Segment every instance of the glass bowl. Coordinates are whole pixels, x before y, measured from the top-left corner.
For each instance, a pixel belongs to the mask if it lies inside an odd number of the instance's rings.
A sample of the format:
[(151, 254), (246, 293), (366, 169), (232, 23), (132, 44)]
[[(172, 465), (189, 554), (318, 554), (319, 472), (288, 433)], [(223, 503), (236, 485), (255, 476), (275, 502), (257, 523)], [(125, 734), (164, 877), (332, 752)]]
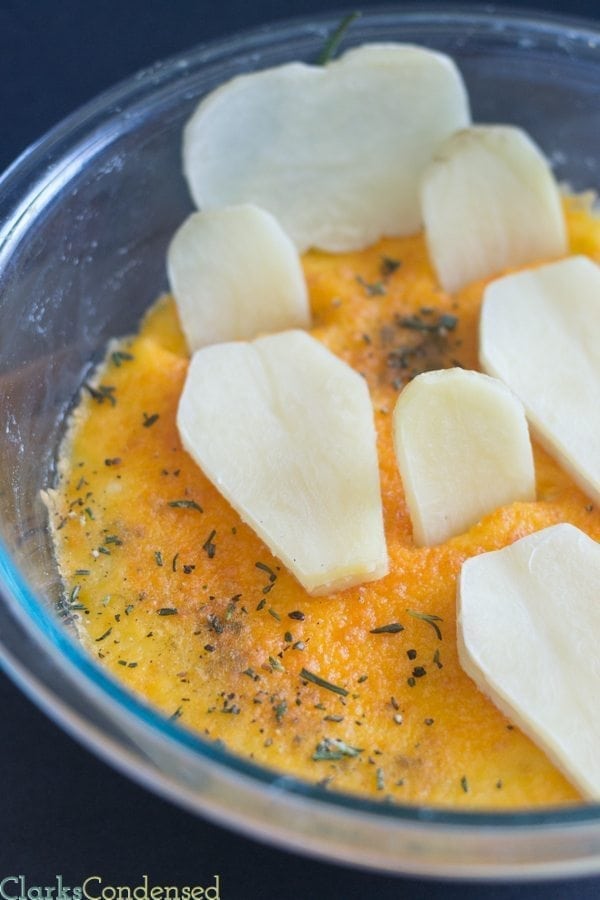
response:
[[(0, 641), (4, 666), (29, 695), (70, 732), (137, 781), (201, 815), (288, 849), (384, 871), (475, 878), (547, 877), (600, 872), (600, 808), (592, 806), (518, 814), (487, 814), (390, 805), (330, 793), (250, 764), (168, 720), (113, 680), (77, 643), (55, 609), (61, 592), (39, 491), (53, 482), (57, 448), (68, 412), (87, 371), (101, 357), (107, 338), (133, 331), (143, 311), (166, 286), (164, 264), (166, 243), (192, 207), (179, 165), (182, 126), (201, 96), (233, 75), (295, 59), (314, 61), (340, 16), (325, 16), (264, 28), (192, 50), (133, 77), (76, 112), (25, 153), (0, 180), (0, 373), (3, 425), (0, 441)], [(354, 25), (343, 44), (390, 40), (419, 43), (451, 54), (464, 74), (476, 122), (510, 122), (524, 127), (548, 154), (559, 178), (578, 190), (600, 187), (600, 31), (591, 25), (531, 14), (434, 6), (367, 11)]]

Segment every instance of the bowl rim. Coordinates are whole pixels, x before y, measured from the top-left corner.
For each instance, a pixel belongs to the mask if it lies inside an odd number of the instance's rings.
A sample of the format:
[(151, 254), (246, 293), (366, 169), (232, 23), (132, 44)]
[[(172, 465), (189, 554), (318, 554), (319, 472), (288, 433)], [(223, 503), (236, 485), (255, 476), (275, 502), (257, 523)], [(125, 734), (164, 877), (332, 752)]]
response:
[[(3, 598), (10, 615), (69, 679), (75, 672), (84, 676), (86, 696), (117, 714), (119, 709), (133, 715), (142, 730), (149, 730), (166, 741), (254, 784), (273, 786), (291, 796), (390, 823), (436, 826), (474, 833), (483, 829), (521, 833), (567, 826), (600, 827), (600, 804), (529, 811), (467, 811), (397, 804), (389, 805), (357, 795), (329, 791), (267, 769), (209, 742), (151, 708), (98, 665), (89, 654), (70, 637), (57, 619), (38, 602), (4, 546), (0, 546), (0, 573), (4, 583)], [(154, 97), (179, 91), (183, 80), (196, 70), (244, 56), (250, 57), (277, 41), (283, 44), (302, 37), (325, 36), (338, 22), (342, 13), (325, 12), (308, 17), (296, 17), (238, 32), (225, 38), (203, 43), (158, 62), (111, 87), (69, 115), (25, 150), (0, 177), (0, 277), (15, 240), (52, 188), (75, 165), (81, 141), (104, 131), (106, 141), (111, 137), (110, 123), (122, 124), (124, 112), (133, 110), (150, 92)], [(367, 8), (360, 18), (374, 29), (391, 20), (405, 27), (435, 23), (440, 27), (470, 24), (482, 30), (496, 30), (501, 24), (588, 45), (600, 55), (600, 24), (587, 19), (499, 5), (440, 5), (429, 3)], [(0, 662), (3, 655), (6, 671), (51, 716), (92, 749), (147, 787), (158, 790), (156, 766), (145, 767), (137, 758), (133, 765), (119, 740), (98, 742), (83, 714), (76, 720), (61, 705), (60, 695), (47, 689), (42, 697), (25, 665), (0, 645)], [(243, 823), (234, 823), (213, 810), (206, 813), (226, 824), (243, 828)], [(283, 837), (278, 843), (289, 848), (303, 849)], [(171, 783), (160, 791), (172, 797), (175, 792)], [(592, 872), (600, 868), (600, 855), (590, 864)], [(494, 877), (504, 874), (504, 868), (493, 872)], [(557, 874), (565, 875), (564, 862)]]

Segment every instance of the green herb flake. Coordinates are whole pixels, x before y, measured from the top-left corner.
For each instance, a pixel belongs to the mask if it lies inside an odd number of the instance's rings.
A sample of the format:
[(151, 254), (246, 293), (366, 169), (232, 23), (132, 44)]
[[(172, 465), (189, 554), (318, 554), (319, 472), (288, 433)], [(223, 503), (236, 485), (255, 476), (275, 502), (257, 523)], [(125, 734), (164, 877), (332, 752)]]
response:
[(216, 551), (216, 546), (214, 542), (214, 539), (216, 535), (216, 531), (214, 528), (210, 533), (201, 548), (206, 552), (209, 559), (214, 558)]
[(169, 607), (165, 607), (157, 610), (157, 614), (160, 616), (169, 616), (178, 614), (178, 609)]
[(300, 672), (300, 677), (303, 679), (342, 696), (347, 696), (349, 692), (344, 688), (330, 682), (316, 674), (311, 672), (305, 668), (302, 668)]
[(162, 555), (160, 551), (155, 551), (154, 556), (155, 561), (157, 565), (157, 566), (162, 567), (163, 565), (163, 560)]
[(391, 623), (370, 630), (370, 634), (393, 634), (398, 633), (404, 630), (404, 626), (399, 623)]
[(358, 11), (353, 11), (345, 16), (340, 22), (336, 28), (328, 38), (323, 48), (317, 58), (316, 63), (318, 65), (324, 66), (332, 60), (346, 32), (355, 20), (362, 14)]
[(99, 385), (98, 387), (94, 387), (87, 382), (84, 382), (83, 386), (88, 392), (94, 401), (101, 404), (106, 400), (113, 406), (115, 406), (117, 401), (114, 393), (116, 389), (115, 386), (105, 385)]
[(362, 286), (368, 297), (382, 296), (387, 293), (387, 289), (384, 283), (380, 281), (369, 283), (362, 276), (358, 275), (356, 277), (357, 282)]
[(287, 703), (285, 699), (281, 700), (275, 707), (275, 714), (278, 725), (279, 723), (280, 725), (287, 710)]
[(269, 663), (272, 670), (280, 672), (284, 672), (285, 670), (282, 664), (275, 658), (269, 655)]
[(255, 567), (265, 572), (268, 576), (271, 583), (275, 582), (277, 578), (277, 574), (267, 565), (261, 562), (256, 562)]
[(247, 668), (241, 673), (249, 677), (254, 681), (260, 680), (259, 679), (259, 675), (250, 667)]
[(210, 613), (207, 617), (207, 621), (209, 626), (215, 633), (219, 634), (223, 633), (224, 629), (224, 625), (216, 614)]
[(318, 743), (312, 757), (313, 761), (331, 761), (340, 760), (344, 757), (356, 758), (363, 752), (362, 748), (353, 747), (340, 739), (330, 738), (325, 738)]
[(95, 642), (100, 642), (107, 638), (111, 633), (112, 631), (112, 626), (105, 631), (102, 635), (95, 639), (97, 641)]
[(111, 354), (111, 360), (115, 366), (120, 367), (122, 363), (126, 361), (130, 361), (134, 359), (133, 355), (127, 352), (123, 351), (116, 351)]
[(464, 793), (468, 793), (469, 791), (469, 786), (468, 781), (466, 775), (463, 775), (460, 782), (461, 786), (462, 789)]
[(142, 423), (144, 428), (148, 428), (155, 424), (159, 417), (159, 413), (156, 413), (149, 415), (145, 412), (143, 412), (143, 421)]
[(281, 621), (281, 617), (277, 611), (271, 607), (270, 607), (268, 611), (270, 615), (274, 618), (279, 622)]
[(182, 499), (178, 500), (168, 501), (168, 506), (172, 508), (181, 509), (188, 509), (195, 510), (202, 513), (203, 509), (195, 500)]
[(413, 609), (407, 609), (406, 612), (414, 618), (427, 622), (434, 630), (439, 640), (442, 640), (442, 634), (437, 622), (441, 622), (443, 621), (442, 617), (432, 614), (422, 613)]
[(389, 277), (401, 267), (401, 261), (387, 256), (382, 256), (380, 264), (380, 271), (381, 275), (384, 279)]

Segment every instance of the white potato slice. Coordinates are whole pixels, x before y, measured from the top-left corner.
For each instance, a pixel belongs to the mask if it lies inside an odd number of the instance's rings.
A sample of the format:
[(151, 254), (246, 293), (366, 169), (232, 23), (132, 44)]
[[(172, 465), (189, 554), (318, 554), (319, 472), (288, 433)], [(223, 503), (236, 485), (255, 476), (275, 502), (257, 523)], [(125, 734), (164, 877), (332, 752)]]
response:
[(234, 78), (203, 100), (185, 128), (183, 153), (184, 169), (194, 201), (200, 209), (253, 201), (273, 213), (301, 252), (313, 245), (333, 252), (364, 248), (383, 235), (401, 235), (416, 232), (421, 224), (418, 184), (423, 171), (441, 140), (469, 123), (468, 98), (459, 71), (446, 55), (410, 45), (376, 44), (356, 48), (323, 68), (296, 62)]
[(307, 289), (299, 257), (294, 245), (271, 214), (250, 203), (207, 212), (197, 212), (188, 217), (173, 237), (167, 253), (167, 269), (171, 290), (175, 298), (182, 327), (191, 352), (205, 345), (222, 341), (254, 338), (260, 334), (310, 325), (310, 313)]
[(532, 451), (524, 410), (519, 400), (500, 381), (477, 372), (456, 368), (420, 374), (404, 388), (397, 401), (393, 417), (394, 447), (413, 527), (413, 537), (417, 545), (435, 545), (465, 531), (496, 508), (518, 500), (533, 500), (535, 496), (535, 477)]
[(597, 649), (600, 632), (600, 604), (597, 597), (600, 580), (600, 545), (572, 525), (558, 524), (532, 534), (503, 549), (473, 557), (463, 564), (458, 585), (458, 644), (461, 666), (485, 694), (545, 751), (566, 776), (587, 798), (600, 802), (600, 717), (597, 712), (600, 693), (600, 660)]
[(304, 331), (289, 331), (244, 343), (227, 343), (204, 348), (193, 355), (178, 411), (177, 422), (183, 445), (223, 495), (310, 593), (325, 593), (382, 577), (388, 571), (372, 405), (365, 381), (345, 363)]
[(422, 186), (422, 208), (429, 254), (440, 282), (445, 290), (453, 293), (470, 282), (497, 274), (505, 269), (559, 256), (567, 251), (566, 230), (558, 187), (542, 153), (525, 132), (514, 126), (475, 126), (457, 132), (440, 147), (424, 176)]
[(588, 495), (600, 503), (600, 267), (586, 257), (573, 257), (532, 270), (504, 277), (491, 283), (485, 291), (480, 324), (480, 360), (483, 368), (506, 383), (523, 402), (533, 433)]

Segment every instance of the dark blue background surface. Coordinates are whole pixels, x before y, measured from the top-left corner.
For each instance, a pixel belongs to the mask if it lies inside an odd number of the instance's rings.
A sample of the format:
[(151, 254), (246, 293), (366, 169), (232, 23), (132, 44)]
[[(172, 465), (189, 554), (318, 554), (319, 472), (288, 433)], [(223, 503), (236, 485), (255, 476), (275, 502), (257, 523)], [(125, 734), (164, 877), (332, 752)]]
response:
[[(0, 752), (1, 793), (0, 876), (25, 874), (29, 885), (53, 885), (55, 874), (62, 874), (66, 884), (76, 885), (86, 875), (101, 874), (105, 884), (136, 886), (145, 872), (154, 884), (203, 884), (220, 872), (222, 900), (321, 900), (344, 900), (406, 898), (413, 900), (514, 900), (589, 900), (600, 897), (600, 878), (569, 882), (491, 885), (447, 883), (381, 876), (311, 861), (252, 842), (190, 816), (133, 785), (65, 736), (0, 675), (0, 707), (4, 724)], [(342, 2), (323, 3), (318, 0), (222, 0), (216, 3), (205, 0), (112, 0), (52, 2), (21, 0), (0, 4), (0, 169), (4, 168), (31, 142), (68, 113), (100, 91), (153, 62), (201, 42), (278, 19), (340, 7)], [(599, 0), (528, 2), (527, 7), (600, 19)], [(377, 5), (362, 1), (360, 8)]]

